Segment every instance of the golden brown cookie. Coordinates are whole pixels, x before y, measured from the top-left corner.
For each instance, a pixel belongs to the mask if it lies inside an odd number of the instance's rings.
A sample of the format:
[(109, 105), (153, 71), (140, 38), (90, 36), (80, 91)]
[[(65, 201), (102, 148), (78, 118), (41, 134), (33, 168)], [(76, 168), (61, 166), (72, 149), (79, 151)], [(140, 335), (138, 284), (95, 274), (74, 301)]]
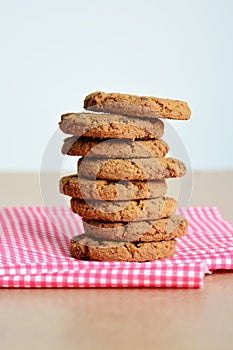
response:
[(79, 178), (78, 175), (69, 175), (61, 178), (60, 183), (60, 192), (66, 195), (76, 198), (82, 199), (105, 200), (132, 200), (152, 198), (157, 198), (162, 196), (166, 194), (167, 190), (167, 184), (165, 180), (143, 181), (132, 181), (130, 182), (126, 180), (121, 181), (101, 180), (92, 181), (86, 178)]
[(137, 221), (126, 223), (118, 222), (90, 221), (83, 221), (84, 230), (86, 234), (90, 234), (98, 239), (116, 241), (141, 242), (161, 241), (165, 240), (169, 240), (181, 237), (185, 235), (188, 227), (188, 222), (183, 216), (173, 215), (169, 218), (161, 219), (150, 221)]
[(152, 118), (164, 118), (181, 120), (185, 120), (190, 119), (191, 111), (187, 103), (182, 101), (169, 99), (145, 96), (140, 96), (128, 94), (114, 93), (106, 93), (98, 91), (92, 93), (85, 97), (84, 104), (84, 108), (88, 110), (102, 112), (106, 112), (127, 115), (132, 116), (136, 116)]
[(120, 159), (95, 159), (86, 157), (78, 160), (78, 173), (83, 177), (88, 177), (92, 179), (123, 180), (150, 180), (168, 178), (174, 178), (183, 176), (186, 172), (186, 168), (183, 162), (173, 158), (148, 158)]
[(99, 139), (80, 137), (73, 136), (65, 139), (62, 149), (62, 153), (75, 156), (84, 156), (88, 155), (89, 157), (120, 158), (143, 158), (164, 157), (169, 150), (169, 148), (166, 142), (160, 139), (146, 140), (138, 140), (116, 139)]
[(162, 138), (164, 131), (164, 123), (158, 119), (154, 119), (131, 117), (123, 115), (111, 114), (87, 113), (68, 113), (61, 116), (61, 120), (59, 124), (60, 129), (65, 133), (77, 136), (81, 136), (99, 138), (108, 138), (141, 139)]
[(142, 200), (120, 201), (99, 201), (85, 200), (73, 198), (71, 200), (71, 207), (72, 211), (78, 214), (86, 220), (98, 220), (114, 222), (118, 221), (121, 222), (129, 222), (134, 220), (137, 221), (152, 220), (169, 217), (174, 214), (176, 207), (176, 200), (172, 198), (166, 197), (159, 197), (161, 198)]
[(87, 260), (106, 261), (118, 261), (141, 262), (154, 260), (156, 259), (169, 258), (173, 256), (175, 252), (176, 240), (164, 241), (157, 242), (135, 243), (122, 242), (98, 240), (89, 235), (83, 234), (75, 237), (71, 239), (71, 243), (70, 250), (71, 256), (77, 259)]

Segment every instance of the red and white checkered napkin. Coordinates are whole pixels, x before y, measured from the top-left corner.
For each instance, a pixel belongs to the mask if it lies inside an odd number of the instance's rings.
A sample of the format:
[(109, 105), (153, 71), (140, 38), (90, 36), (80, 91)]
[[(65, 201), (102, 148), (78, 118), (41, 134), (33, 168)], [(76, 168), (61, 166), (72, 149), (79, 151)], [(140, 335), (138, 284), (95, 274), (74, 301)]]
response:
[(176, 255), (172, 258), (143, 263), (115, 262), (92, 262), (75, 260), (69, 256), (69, 243), (70, 237), (82, 232), (82, 220), (67, 207), (51, 207), (47, 208), (39, 207), (13, 207), (0, 210), (1, 230), (0, 235), (0, 287), (90, 287), (176, 287), (195, 288), (202, 287), (204, 275), (215, 269), (233, 269), (233, 225), (225, 221), (217, 208), (196, 208), (180, 209), (179, 213), (185, 216), (189, 222), (189, 229), (186, 236), (178, 240)]

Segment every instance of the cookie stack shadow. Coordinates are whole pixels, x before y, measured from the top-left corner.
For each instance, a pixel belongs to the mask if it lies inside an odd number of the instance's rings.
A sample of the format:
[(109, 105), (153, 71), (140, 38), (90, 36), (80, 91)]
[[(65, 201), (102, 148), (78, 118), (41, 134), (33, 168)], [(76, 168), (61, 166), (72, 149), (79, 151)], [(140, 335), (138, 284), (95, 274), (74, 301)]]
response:
[(179, 160), (166, 156), (170, 148), (162, 138), (164, 131), (164, 124), (161, 118), (180, 119), (190, 119), (190, 109), (185, 102), (158, 98), (119, 94), (107, 94), (100, 92), (95, 92), (87, 96), (84, 101), (84, 108), (89, 111), (80, 113), (69, 113), (62, 116), (59, 125), (62, 131), (73, 136), (65, 138), (61, 153), (66, 155), (83, 157), (77, 161), (77, 174), (62, 177), (60, 181), (60, 193), (71, 197), (71, 210), (82, 217), (85, 233), (72, 238), (70, 249), (72, 256), (79, 259), (105, 261), (131, 261), (140, 262), (172, 257), (175, 253), (176, 239), (185, 235), (188, 224), (184, 217), (175, 215), (176, 199), (165, 196), (168, 190), (166, 179), (182, 177), (186, 172), (185, 165)]

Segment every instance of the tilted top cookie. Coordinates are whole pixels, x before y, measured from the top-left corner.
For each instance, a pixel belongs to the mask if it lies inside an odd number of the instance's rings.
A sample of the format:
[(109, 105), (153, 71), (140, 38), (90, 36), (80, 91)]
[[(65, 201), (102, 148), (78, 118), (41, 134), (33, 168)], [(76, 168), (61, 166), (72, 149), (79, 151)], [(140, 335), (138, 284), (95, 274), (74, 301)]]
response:
[(84, 108), (88, 110), (102, 112), (106, 112), (126, 115), (131, 116), (145, 117), (152, 118), (162, 118), (182, 120), (186, 120), (190, 118), (191, 111), (187, 103), (183, 101), (161, 98), (145, 96), (140, 96), (127, 94), (115, 93), (106, 93), (98, 91), (92, 93), (85, 97), (84, 104)]

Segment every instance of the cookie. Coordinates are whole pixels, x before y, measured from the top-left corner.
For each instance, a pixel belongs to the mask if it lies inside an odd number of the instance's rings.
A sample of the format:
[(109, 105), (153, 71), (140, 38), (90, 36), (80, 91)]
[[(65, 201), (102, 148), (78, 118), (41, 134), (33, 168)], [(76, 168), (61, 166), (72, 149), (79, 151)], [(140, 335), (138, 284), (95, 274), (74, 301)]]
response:
[(143, 181), (116, 181), (100, 180), (92, 181), (86, 178), (79, 178), (78, 175), (69, 175), (61, 178), (60, 183), (60, 192), (64, 194), (72, 197), (81, 199), (106, 200), (132, 200), (152, 198), (157, 198), (162, 196), (166, 194), (167, 190), (167, 185), (165, 180)]
[(85, 97), (84, 104), (84, 108), (88, 110), (102, 112), (106, 112), (126, 115), (131, 116), (136, 116), (152, 118), (162, 118), (182, 120), (186, 120), (190, 118), (191, 111), (187, 103), (182, 101), (169, 99), (145, 96), (140, 96), (128, 94), (114, 93), (106, 93), (98, 91), (92, 93)]
[(85, 200), (73, 198), (71, 200), (71, 207), (72, 211), (78, 214), (86, 220), (98, 220), (114, 222), (116, 221), (123, 222), (150, 220), (152, 220), (169, 217), (174, 214), (176, 207), (176, 200), (172, 198), (166, 197), (162, 197), (154, 199), (123, 201), (97, 201)]
[(147, 118), (139, 118), (113, 114), (84, 113), (69, 113), (61, 116), (61, 120), (59, 124), (60, 129), (65, 133), (77, 136), (82, 136), (98, 138), (113, 138), (134, 139), (136, 138), (141, 139), (162, 138), (164, 131), (164, 123), (158, 119), (151, 120)]
[(85, 156), (87, 155), (91, 157), (118, 158), (143, 158), (164, 157), (169, 150), (169, 148), (166, 142), (160, 139), (148, 140), (134, 140), (120, 139), (107, 139), (103, 141), (103, 139), (97, 139), (73, 136), (65, 139), (62, 149), (62, 153), (75, 156)]
[(87, 260), (106, 261), (118, 261), (141, 262), (149, 261), (157, 259), (168, 258), (172, 257), (175, 254), (176, 240), (164, 241), (157, 242), (135, 243), (122, 242), (110, 241), (98, 240), (89, 235), (83, 234), (71, 239), (70, 252), (72, 257), (79, 259)]
[(78, 173), (83, 177), (88, 177), (94, 180), (96, 179), (119, 180), (150, 180), (168, 178), (176, 178), (185, 175), (186, 171), (184, 163), (176, 159), (172, 158), (144, 158), (136, 159), (138, 158), (130, 159), (95, 159), (87, 157), (78, 160)]
[(169, 240), (180, 237), (184, 236), (187, 230), (188, 224), (187, 220), (183, 216), (174, 215), (169, 218), (161, 219), (150, 221), (138, 221), (130, 222), (126, 224), (120, 222), (116, 222), (112, 223), (100, 221), (83, 221), (84, 230), (86, 234), (92, 235), (96, 238), (106, 240), (124, 241), (133, 242), (143, 242), (160, 241)]

